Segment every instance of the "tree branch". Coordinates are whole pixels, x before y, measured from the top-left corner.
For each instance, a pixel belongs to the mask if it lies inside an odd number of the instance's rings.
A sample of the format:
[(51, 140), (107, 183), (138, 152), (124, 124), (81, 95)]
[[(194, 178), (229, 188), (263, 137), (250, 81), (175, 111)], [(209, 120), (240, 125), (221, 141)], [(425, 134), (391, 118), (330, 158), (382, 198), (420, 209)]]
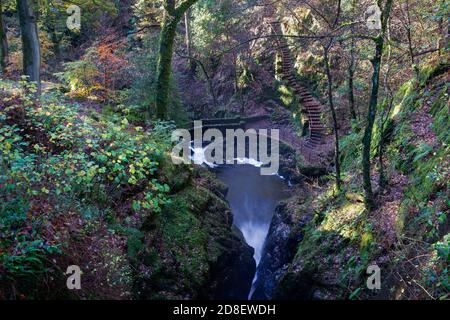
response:
[(198, 0), (186, 0), (180, 4), (175, 10), (176, 11), (176, 15), (180, 16), (184, 14), (191, 6), (195, 4)]

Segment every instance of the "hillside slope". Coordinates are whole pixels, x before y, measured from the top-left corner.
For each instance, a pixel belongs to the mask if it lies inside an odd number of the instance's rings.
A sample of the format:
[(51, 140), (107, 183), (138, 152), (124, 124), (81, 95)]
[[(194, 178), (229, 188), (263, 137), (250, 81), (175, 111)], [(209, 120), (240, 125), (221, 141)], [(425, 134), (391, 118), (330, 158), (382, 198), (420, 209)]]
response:
[[(447, 299), (450, 289), (448, 268), (450, 243), (448, 215), (450, 204), (449, 200), (450, 162), (449, 154), (450, 130), (448, 97), (449, 91), (448, 64), (423, 69), (418, 77), (406, 82), (397, 93), (383, 133), (386, 143), (383, 161), (388, 179), (387, 186), (379, 187), (379, 162), (373, 172), (373, 183), (376, 188), (378, 208), (369, 214), (365, 209), (360, 188), (359, 163), (353, 159), (360, 159), (362, 132), (351, 133), (343, 138), (343, 165), (346, 194), (337, 194), (332, 183), (313, 184), (309, 191), (293, 198), (279, 208), (271, 227), (265, 254), (261, 263), (269, 266), (265, 283), (260, 284), (259, 298), (302, 299), (353, 299), (376, 298), (411, 299)], [(381, 290), (369, 290), (366, 285), (367, 267), (375, 264), (381, 268)], [(378, 144), (380, 130), (376, 129), (374, 145)]]
[[(38, 103), (33, 97), (34, 88), (25, 83), (0, 81), (0, 299), (70, 298), (79, 299), (131, 299), (246, 298), (245, 294), (250, 288), (255, 266), (252, 248), (246, 244), (241, 233), (232, 224), (232, 214), (224, 198), (226, 190), (206, 169), (189, 166), (177, 167), (169, 160), (171, 123), (155, 123), (147, 129), (131, 125), (126, 118), (101, 114), (69, 101), (58, 93), (50, 91)], [(83, 273), (81, 290), (71, 291), (66, 288), (66, 268), (71, 265), (78, 265)]]

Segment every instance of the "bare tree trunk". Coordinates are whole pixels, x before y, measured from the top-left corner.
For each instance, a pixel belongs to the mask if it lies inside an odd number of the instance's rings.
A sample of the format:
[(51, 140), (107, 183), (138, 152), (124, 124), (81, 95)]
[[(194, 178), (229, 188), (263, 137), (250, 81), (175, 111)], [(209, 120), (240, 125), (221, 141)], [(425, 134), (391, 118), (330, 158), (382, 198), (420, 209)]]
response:
[(237, 94), (239, 89), (238, 74), (237, 60), (237, 56), (235, 52), (233, 52), (233, 64), (234, 70), (233, 74), (234, 86), (234, 93)]
[(371, 181), (371, 147), (372, 133), (376, 114), (376, 110), (378, 102), (378, 96), (380, 72), (383, 44), (383, 39), (378, 39), (376, 46), (376, 51), (374, 59), (372, 61), (373, 68), (372, 83), (372, 87), (367, 118), (367, 123), (363, 140), (363, 182), (365, 193), (365, 200), (367, 208), (371, 211), (374, 207), (374, 199)]
[[(189, 57), (193, 57), (192, 50), (192, 38), (190, 22), (190, 10), (189, 8), (184, 15), (185, 29), (185, 39), (187, 55)], [(188, 61), (191, 72), (194, 73), (196, 68), (196, 63), (198, 62), (194, 60), (196, 59), (189, 59)]]
[(33, 11), (29, 0), (17, 0), (17, 7), (19, 15), (20, 27), (21, 31), (23, 56), (23, 73), (29, 77), (29, 81), (35, 82), (37, 85), (37, 91), (39, 96), (41, 90), (40, 71), (41, 58), (40, 51), (40, 44), (38, 35), (37, 20), (37, 16)]
[(188, 56), (192, 56), (191, 53), (191, 40), (190, 21), (190, 15), (189, 17), (190, 10), (187, 10), (184, 16), (185, 20), (185, 35), (186, 47)]
[[(445, 51), (448, 50), (450, 39), (450, 15), (446, 16), (448, 17), (441, 17), (438, 22), (441, 35), (440, 40), (439, 38), (438, 44), (439, 56), (444, 55), (445, 57)], [(446, 0), (442, 0), (441, 2), (441, 6), (444, 7), (446, 3)]]
[(351, 115), (352, 119), (356, 120), (357, 118), (356, 108), (355, 104), (354, 87), (354, 82), (355, 60), (355, 46), (354, 39), (352, 39), (350, 54), (351, 55), (350, 60), (350, 62), (348, 70), (348, 77), (349, 75), (348, 82), (348, 96)]
[[(357, 116), (355, 103), (354, 88), (354, 76), (356, 64), (355, 51), (355, 39), (351, 39), (350, 48), (350, 60), (348, 68), (348, 93), (349, 105), (352, 119), (357, 121)], [(354, 14), (354, 12), (356, 5), (356, 1), (354, 0), (352, 2), (352, 14)], [(352, 24), (351, 28), (351, 32), (354, 33), (354, 27)]]
[(411, 61), (411, 65), (412, 67), (415, 63), (414, 51), (412, 39), (412, 34), (411, 30), (412, 26), (411, 25), (410, 6), (409, 0), (406, 0), (406, 9), (407, 25), (405, 26), (407, 35), (408, 43), (408, 48), (410, 56)]
[[(384, 38), (391, 9), (393, 0), (386, 0), (386, 3), (382, 13), (382, 28), (379, 35), (374, 39), (375, 43), (375, 55), (372, 61), (373, 68), (372, 83), (372, 87), (367, 117), (367, 122), (363, 139), (363, 153), (362, 157), (363, 177), (363, 185), (365, 192), (365, 203), (367, 210), (372, 211), (375, 207), (374, 196), (371, 181), (371, 153), (373, 128), (375, 120), (378, 102), (378, 96), (381, 67), (381, 63), (384, 45)], [(379, 7), (381, 7), (382, 0), (378, 0)]]
[(379, 174), (379, 186), (383, 189), (387, 185), (388, 181), (385, 171), (383, 158), (385, 149), (386, 137), (386, 126), (389, 121), (390, 112), (392, 108), (393, 102), (393, 96), (392, 91), (389, 84), (389, 79), (391, 68), (391, 61), (392, 47), (390, 43), (390, 32), (388, 28), (387, 32), (388, 42), (387, 68), (384, 78), (385, 103), (385, 109), (384, 113), (381, 117), (380, 122), (380, 137), (378, 145), (378, 152)]
[(324, 48), (324, 54), (325, 66), (327, 78), (327, 89), (329, 105), (332, 116), (335, 136), (335, 156), (336, 178), (336, 184), (338, 191), (341, 191), (341, 180), (340, 159), (339, 134), (338, 129), (338, 125), (336, 113), (334, 105), (333, 96), (333, 92), (332, 85), (333, 81), (330, 68), (329, 57), (329, 50), (331, 45), (331, 41), (329, 46)]
[(5, 23), (3, 19), (3, 14), (2, 1), (0, 0), (0, 62), (1, 72), (4, 73), (9, 62), (9, 53), (7, 35), (7, 31)]
[[(334, 38), (331, 38), (326, 46), (323, 47), (324, 53), (325, 70), (327, 78), (327, 89), (328, 101), (330, 109), (332, 116), (335, 138), (335, 157), (336, 179), (336, 186), (338, 191), (341, 192), (341, 178), (340, 157), (340, 153), (339, 136), (337, 116), (336, 114), (333, 97), (333, 80), (330, 67), (330, 63), (329, 54), (330, 50), (333, 46)], [(341, 0), (337, 1), (337, 11), (333, 25), (330, 27), (333, 29), (335, 28), (339, 21), (341, 10)]]

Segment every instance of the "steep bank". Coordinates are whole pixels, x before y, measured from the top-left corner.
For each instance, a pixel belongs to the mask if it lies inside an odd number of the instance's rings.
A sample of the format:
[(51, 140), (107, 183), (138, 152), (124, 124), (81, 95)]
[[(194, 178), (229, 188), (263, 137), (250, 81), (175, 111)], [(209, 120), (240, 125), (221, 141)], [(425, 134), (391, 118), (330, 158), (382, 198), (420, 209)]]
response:
[(302, 156), (296, 149), (286, 142), (280, 142), (280, 175), (287, 178), (294, 186), (290, 192), (293, 196), (289, 199), (280, 203), (275, 210), (275, 214), (271, 222), (267, 237), (264, 244), (262, 257), (257, 269), (257, 277), (254, 287), (254, 292), (251, 298), (255, 300), (264, 300), (272, 298), (273, 291), (279, 280), (294, 257), (297, 245), (302, 241), (305, 233), (303, 229), (311, 219), (314, 213), (312, 203), (314, 199), (321, 190), (312, 185), (325, 183), (329, 168), (322, 163), (313, 165)]
[[(70, 299), (183, 299), (206, 298), (210, 299), (247, 298), (255, 269), (253, 249), (246, 244), (241, 234), (232, 224), (233, 219), (228, 205), (224, 199), (226, 188), (205, 169), (194, 166), (174, 166), (170, 160), (170, 132), (174, 128), (165, 123), (152, 123), (149, 130), (132, 125), (126, 118), (106, 115), (67, 101), (56, 92), (44, 93), (41, 104), (21, 89), (22, 84), (0, 81), (0, 298), (7, 299), (65, 298)], [(71, 265), (78, 265), (82, 272), (80, 290), (67, 290), (65, 269)]]
[(309, 195), (306, 191), (305, 186), (301, 190), (297, 189), (297, 192), (305, 192), (299, 197), (295, 207), (296, 212), (291, 212), (292, 208), (291, 200), (279, 204), (270, 225), (267, 238), (266, 238), (261, 261), (257, 269), (257, 279), (254, 285), (255, 290), (252, 296), (252, 300), (266, 300), (272, 298), (272, 293), (280, 277), (283, 273), (286, 265), (291, 262), (295, 254), (295, 249), (300, 241), (303, 239), (304, 233), (302, 229), (307, 222), (310, 216), (307, 203), (306, 202)]
[[(440, 65), (423, 69), (419, 76), (405, 83), (396, 95), (385, 132), (387, 144), (384, 161), (389, 183), (383, 188), (378, 187), (378, 169), (376, 165), (373, 174), (378, 206), (374, 212), (369, 213), (365, 210), (360, 189), (361, 182), (358, 176), (358, 164), (354, 160), (360, 157), (361, 133), (353, 133), (343, 138), (343, 165), (345, 186), (345, 194), (337, 194), (332, 183), (321, 186), (316, 184), (308, 195), (298, 194), (279, 208), (272, 222), (260, 267), (261, 276), (256, 298), (293, 299), (361, 299), (367, 298), (400, 299), (447, 299), (450, 288), (448, 281), (448, 249), (450, 245), (448, 215), (449, 148), (448, 66)], [(381, 290), (369, 290), (366, 285), (368, 275), (366, 271), (369, 265), (378, 265), (381, 270)], [(379, 139), (380, 131), (376, 129), (374, 140)]]

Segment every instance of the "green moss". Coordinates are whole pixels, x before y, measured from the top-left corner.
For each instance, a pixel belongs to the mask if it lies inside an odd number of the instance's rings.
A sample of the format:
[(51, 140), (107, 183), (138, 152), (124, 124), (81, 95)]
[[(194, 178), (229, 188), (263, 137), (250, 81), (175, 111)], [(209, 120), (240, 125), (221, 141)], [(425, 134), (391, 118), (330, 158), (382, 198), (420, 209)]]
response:
[(433, 78), (437, 77), (442, 74), (446, 73), (449, 69), (449, 65), (448, 61), (441, 61), (437, 64), (426, 64), (422, 66), (421, 70), (419, 70), (419, 73), (418, 78), (421, 86), (424, 86), (430, 83)]
[(372, 245), (374, 239), (372, 233), (368, 232), (366, 232), (362, 234), (360, 244), (360, 248), (361, 250), (365, 250), (367, 248), (371, 245)]
[[(405, 191), (405, 195), (399, 213), (397, 224), (399, 232), (405, 231), (415, 233), (415, 230), (424, 230), (419, 226), (424, 226), (428, 223), (429, 217), (435, 210), (429, 207), (429, 200), (435, 197), (448, 187), (448, 182), (445, 180), (448, 173), (448, 165), (446, 162), (449, 152), (448, 142), (450, 129), (446, 95), (446, 87), (438, 93), (438, 95), (429, 112), (433, 115), (432, 129), (436, 134), (439, 146), (437, 148), (421, 142), (416, 148), (412, 142), (415, 138), (411, 131), (409, 124), (400, 126), (397, 133), (396, 145), (400, 147), (398, 152), (404, 154), (403, 159), (394, 158), (400, 165), (404, 172), (410, 174), (410, 179), (411, 183)], [(414, 208), (419, 211), (418, 218), (411, 222), (405, 221), (410, 208)], [(406, 230), (403, 228), (407, 226)]]
[(446, 85), (441, 91), (432, 106), (430, 112), (434, 117), (432, 127), (438, 139), (442, 144), (449, 145), (450, 143), (450, 116), (448, 110), (448, 100), (449, 100), (447, 92), (448, 90), (448, 85)]
[(421, 70), (419, 70), (418, 77), (419, 82), (421, 86), (424, 86), (434, 73), (436, 68), (436, 67), (430, 64), (425, 64), (427, 65), (422, 66)]
[(281, 85), (278, 87), (278, 91), (280, 94), (280, 99), (284, 105), (288, 107), (292, 105), (293, 104), (295, 100), (295, 96), (292, 90), (290, 90), (287, 86), (283, 85)]
[(193, 297), (204, 289), (211, 273), (210, 266), (218, 262), (220, 258), (229, 247), (221, 241), (221, 239), (229, 241), (227, 237), (231, 231), (226, 223), (221, 222), (222, 214), (229, 210), (227, 203), (215, 194), (226, 189), (224, 185), (217, 181), (212, 173), (202, 168), (195, 168), (190, 175), (195, 179), (190, 179), (184, 187), (171, 195), (170, 200), (159, 216), (159, 227), (151, 233), (153, 238), (149, 243), (158, 248), (148, 247), (142, 261), (153, 271), (145, 281), (153, 288), (148, 292), (144, 292), (146, 297), (155, 298), (172, 298)]
[(161, 182), (170, 186), (171, 193), (175, 193), (184, 188), (191, 180), (193, 170), (191, 166), (187, 165), (174, 165), (169, 156), (162, 159), (159, 163), (160, 170), (159, 173), (159, 179)]
[[(207, 244), (207, 235), (205, 231), (202, 227), (201, 222), (195, 214), (207, 200), (199, 196), (192, 198), (189, 196), (201, 193), (200, 189), (192, 192), (172, 198), (172, 202), (164, 211), (162, 217), (161, 230), (162, 238), (167, 248), (174, 256), (178, 264), (178, 270), (183, 273), (185, 279), (190, 279), (194, 286), (198, 286), (203, 283), (205, 277), (208, 271), (206, 246)], [(200, 204), (196, 201), (202, 201)]]
[(394, 119), (400, 116), (403, 111), (410, 112), (413, 106), (417, 99), (418, 94), (417, 89), (417, 82), (414, 78), (404, 83), (397, 92), (394, 99), (394, 107), (390, 114), (390, 119)]
[[(449, 168), (448, 164), (450, 124), (448, 109), (448, 84), (430, 82), (436, 73), (433, 67), (423, 69), (420, 81), (412, 79), (404, 84), (395, 95), (394, 108), (390, 115), (390, 136), (385, 154), (388, 159), (385, 163), (387, 173), (398, 175), (398, 170), (408, 177), (409, 183), (404, 188), (396, 218), (397, 237), (417, 240), (417, 245), (413, 248), (432, 258), (422, 268), (427, 271), (417, 278), (424, 288), (430, 288), (436, 292), (436, 296), (448, 297), (448, 278), (448, 271), (443, 262), (448, 256), (448, 238), (443, 238), (448, 222), (448, 183)], [(314, 279), (313, 284), (321, 287), (326, 283), (326, 289), (332, 292), (335, 298), (365, 298), (372, 294), (366, 290), (365, 283), (367, 266), (387, 253), (383, 251), (382, 240), (378, 238), (380, 230), (374, 230), (370, 222), (374, 219), (364, 210), (359, 179), (360, 162), (355, 160), (361, 158), (361, 132), (354, 128), (353, 132), (341, 139), (343, 174), (347, 192), (346, 196), (337, 196), (332, 185), (328, 185), (311, 204), (316, 215), (303, 229), (304, 235), (287, 275), (282, 281), (286, 288), (295, 290), (296, 281), (306, 281), (308, 275)], [(429, 111), (433, 118), (432, 128), (437, 138), (436, 141), (420, 141), (411, 127), (411, 120), (430, 99), (435, 99)], [(411, 254), (409, 247), (404, 249), (400, 246), (399, 252), (391, 251), (387, 254), (393, 259), (382, 266), (387, 270), (399, 272), (410, 272), (404, 269)], [(374, 137), (376, 144), (381, 134), (376, 127)], [(436, 257), (436, 245), (440, 249)], [(288, 278), (293, 284), (285, 283)], [(423, 82), (429, 86), (422, 87)]]

